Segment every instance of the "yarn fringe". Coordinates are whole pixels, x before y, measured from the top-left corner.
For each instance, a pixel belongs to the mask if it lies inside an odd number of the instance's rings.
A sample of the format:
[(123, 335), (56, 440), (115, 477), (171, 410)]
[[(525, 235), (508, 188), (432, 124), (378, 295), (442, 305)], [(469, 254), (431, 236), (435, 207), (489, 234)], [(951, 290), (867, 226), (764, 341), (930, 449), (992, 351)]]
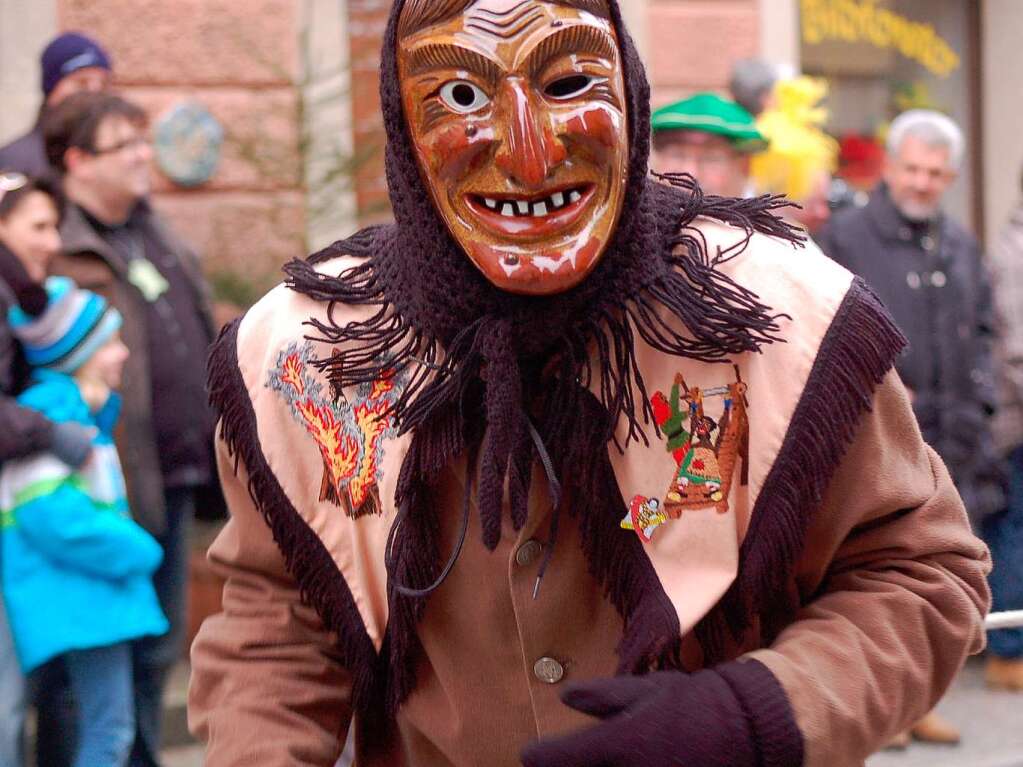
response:
[(276, 479), (260, 448), (255, 414), (237, 360), (237, 339), (241, 318), (225, 327), (212, 347), (208, 363), (208, 388), (210, 400), (219, 420), (219, 433), (234, 460), (237, 474), (239, 462), (244, 464), (248, 476), (247, 491), (266, 521), (291, 573), (298, 583), (303, 601), (314, 607), (328, 629), (337, 633), (342, 662), (352, 677), (354, 706), (363, 711), (376, 710), (379, 700), (379, 675), (377, 653), (367, 632), (348, 586), (323, 543), (300, 516)]
[(824, 339), (776, 460), (764, 483), (751, 514), (751, 523), (739, 553), (739, 576), (716, 608), (696, 629), (708, 663), (723, 660), (726, 627), (733, 640), (740, 643), (755, 621), (759, 621), (763, 641), (769, 644), (792, 617), (791, 573), (804, 547), (807, 529), (841, 460), (852, 441), (863, 414), (871, 409), (873, 393), (908, 342), (875, 294), (861, 279), (855, 278)]

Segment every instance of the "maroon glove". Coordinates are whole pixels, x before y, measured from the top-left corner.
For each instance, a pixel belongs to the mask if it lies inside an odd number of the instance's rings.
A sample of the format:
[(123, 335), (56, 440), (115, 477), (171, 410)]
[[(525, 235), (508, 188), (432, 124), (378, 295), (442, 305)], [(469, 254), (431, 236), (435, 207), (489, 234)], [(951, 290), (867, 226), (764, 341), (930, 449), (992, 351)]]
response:
[(527, 746), (521, 758), (526, 767), (799, 767), (803, 761), (802, 739), (783, 689), (765, 665), (753, 660), (730, 663), (692, 674), (674, 671), (594, 680), (567, 685), (561, 699), (571, 707), (602, 720), (592, 727), (564, 736), (545, 739)]

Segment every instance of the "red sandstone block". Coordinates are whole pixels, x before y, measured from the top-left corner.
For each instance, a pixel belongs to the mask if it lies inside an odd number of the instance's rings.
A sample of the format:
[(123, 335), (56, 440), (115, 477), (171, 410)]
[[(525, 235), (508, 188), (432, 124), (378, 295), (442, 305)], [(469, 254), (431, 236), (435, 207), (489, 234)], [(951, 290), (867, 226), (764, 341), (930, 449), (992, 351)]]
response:
[(134, 84), (247, 84), (286, 83), (294, 79), (298, 70), (298, 15), (301, 4), (290, 0), (57, 0), (60, 28), (80, 30), (96, 37), (111, 51), (119, 81)]
[(280, 267), (290, 259), (305, 256), (305, 198), (300, 191), (280, 191), (268, 193), (218, 193), (196, 192), (156, 195), (155, 202), (156, 209), (165, 215), (177, 232), (199, 251), (206, 276), (217, 278), (229, 271), (241, 282), (265, 289), (281, 280)]
[[(211, 112), (224, 129), (225, 137), (220, 164), (212, 179), (202, 187), (206, 190), (265, 190), (295, 188), (301, 185), (301, 162), (298, 94), (293, 88), (276, 86), (259, 89), (239, 88), (125, 88), (125, 95), (143, 107), (149, 115), (154, 129), (160, 118), (177, 104), (186, 101), (198, 102)], [(174, 190), (174, 185), (158, 173), (157, 189)]]
[(649, 59), (652, 83), (656, 87), (694, 90), (722, 88), (727, 84), (735, 60), (756, 55), (759, 47), (758, 10), (752, 0), (716, 0), (712, 2), (697, 0), (660, 0), (651, 7), (649, 30)]

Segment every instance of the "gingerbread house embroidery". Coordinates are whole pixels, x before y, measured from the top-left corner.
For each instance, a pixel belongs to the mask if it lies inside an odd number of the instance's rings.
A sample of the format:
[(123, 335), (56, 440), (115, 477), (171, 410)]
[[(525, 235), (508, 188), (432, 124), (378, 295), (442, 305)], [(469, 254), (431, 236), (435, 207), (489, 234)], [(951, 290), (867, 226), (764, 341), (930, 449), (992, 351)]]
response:
[[(644, 542), (649, 542), (657, 527), (679, 517), (686, 511), (714, 509), (721, 514), (729, 510), (728, 499), (736, 471), (736, 464), (741, 462), (740, 481), (742, 485), (748, 484), (749, 432), (747, 386), (742, 380), (739, 368), (735, 366), (735, 381), (727, 385), (705, 389), (689, 387), (681, 374), (677, 374), (668, 396), (659, 390), (650, 398), (655, 418), (666, 440), (666, 450), (672, 454), (677, 466), (662, 500), (639, 495), (633, 497), (629, 512), (620, 524), (623, 528), (635, 531)], [(711, 412), (718, 414), (716, 421)]]

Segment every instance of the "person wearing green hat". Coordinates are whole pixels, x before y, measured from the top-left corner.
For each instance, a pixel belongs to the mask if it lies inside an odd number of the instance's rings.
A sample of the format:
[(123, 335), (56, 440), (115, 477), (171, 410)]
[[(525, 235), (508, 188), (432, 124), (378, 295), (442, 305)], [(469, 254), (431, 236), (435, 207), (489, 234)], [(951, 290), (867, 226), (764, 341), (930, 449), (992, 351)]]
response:
[(754, 117), (739, 104), (709, 92), (696, 94), (687, 99), (663, 107), (652, 114), (653, 145), (655, 153), (653, 169), (662, 173), (691, 173), (707, 193), (737, 197), (747, 196), (751, 155), (766, 148), (767, 142), (756, 126)]

